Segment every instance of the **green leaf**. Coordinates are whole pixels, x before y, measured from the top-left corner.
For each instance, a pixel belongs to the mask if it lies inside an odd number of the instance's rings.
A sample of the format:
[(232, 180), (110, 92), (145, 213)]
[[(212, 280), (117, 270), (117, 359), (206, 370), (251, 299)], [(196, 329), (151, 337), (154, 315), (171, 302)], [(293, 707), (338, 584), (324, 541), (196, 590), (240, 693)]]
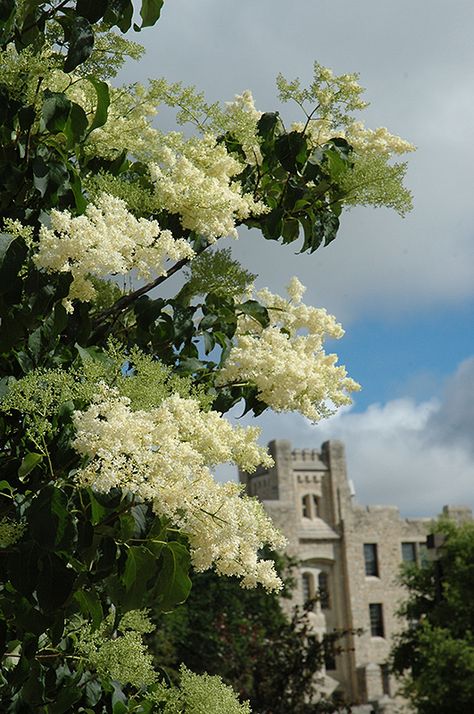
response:
[(58, 133), (63, 131), (69, 116), (72, 103), (64, 93), (56, 92), (45, 90), (44, 95), (44, 99), (41, 114), (41, 122), (43, 127), (54, 133)]
[(298, 168), (303, 166), (307, 157), (307, 142), (305, 136), (300, 132), (294, 131), (283, 135), (276, 139), (275, 144), (275, 151), (276, 155), (284, 169), (292, 173), (296, 172)]
[(161, 559), (162, 563), (157, 582), (157, 590), (161, 610), (166, 612), (170, 611), (179, 604), (183, 603), (187, 598), (191, 589), (192, 584), (188, 574), (190, 566), (190, 554), (185, 546), (177, 542), (169, 542), (163, 547)]
[(283, 225), (282, 233), (283, 239), (283, 243), (286, 244), (293, 242), (299, 238), (300, 229), (298, 220), (294, 218), (288, 218), (284, 220)]
[(68, 170), (64, 164), (50, 157), (46, 160), (39, 156), (36, 156), (33, 162), (33, 182), (43, 198), (48, 193), (51, 197), (58, 193), (64, 194), (70, 186)]
[(28, 347), (33, 358), (37, 360), (41, 351), (42, 343), (42, 326), (31, 332), (28, 338)]
[(0, 0), (0, 21), (4, 22), (4, 21), (8, 20), (14, 9), (16, 4), (14, 0)]
[(203, 337), (204, 349), (205, 354), (209, 354), (214, 348), (216, 343), (216, 341), (214, 337), (211, 333), (205, 332), (204, 332), (202, 336)]
[[(102, 688), (99, 682), (95, 680), (91, 680), (86, 683), (84, 688), (85, 696), (86, 703), (91, 706), (95, 706), (100, 700), (102, 695)], [(90, 714), (94, 714), (94, 711), (89, 709), (84, 710), (85, 714), (90, 711)]]
[(265, 239), (278, 240), (281, 235), (283, 227), (283, 210), (280, 208), (275, 208), (265, 216), (263, 223), (262, 230)]
[(236, 310), (253, 318), (260, 323), (263, 327), (267, 327), (270, 323), (270, 321), (267, 308), (262, 305), (256, 300), (249, 300), (244, 303), (236, 305)]
[(178, 369), (180, 373), (185, 374), (191, 374), (205, 370), (206, 366), (198, 358), (192, 357), (186, 357), (182, 359), (181, 358)]
[(94, 494), (92, 490), (88, 489), (88, 493), (91, 505), (91, 521), (93, 525), (97, 525), (103, 518), (107, 514), (107, 509), (96, 499)]
[(0, 295), (7, 295), (13, 287), (14, 278), (16, 277), (27, 253), (27, 248), (22, 238), (14, 238), (8, 234), (4, 233), (0, 233)]
[(265, 139), (272, 138), (275, 133), (280, 133), (279, 130), (281, 127), (281, 121), (278, 112), (268, 112), (263, 114), (262, 115), (257, 124), (257, 132), (259, 136)]
[(11, 245), (15, 238), (9, 234), (5, 233), (0, 233), (0, 264), (2, 264)]
[(86, 61), (90, 55), (92, 51), (94, 43), (94, 34), (89, 20), (84, 17), (77, 16), (73, 16), (71, 24), (63, 25), (65, 32), (65, 40), (69, 43), (69, 47), (64, 67), (64, 72), (68, 73), (72, 71), (79, 65)]
[(142, 4), (140, 14), (142, 21), (141, 26), (134, 25), (134, 29), (138, 31), (139, 29), (152, 26), (156, 23), (160, 16), (161, 10), (165, 0), (142, 0)]
[(124, 513), (119, 518), (120, 527), (119, 536), (120, 540), (126, 542), (136, 535), (135, 530), (135, 519), (131, 513)]
[(82, 614), (86, 617), (92, 619), (92, 624), (94, 628), (97, 628), (103, 620), (103, 612), (100, 600), (95, 590), (90, 591), (82, 589), (76, 591), (74, 594), (74, 598), (78, 603)]
[(108, 4), (107, 0), (77, 0), (76, 7), (76, 11), (79, 16), (84, 17), (91, 23), (94, 23), (101, 19), (106, 12)]
[(0, 483), (0, 491), (4, 491), (6, 490), (10, 492), (10, 494), (13, 494), (14, 489), (13, 488), (9, 482), (5, 480), (1, 480)]
[(73, 194), (76, 206), (77, 212), (81, 214), (84, 212), (87, 205), (87, 202), (84, 197), (82, 190), (82, 185), (80, 177), (78, 173), (70, 166), (70, 187)]
[(218, 321), (218, 316), (214, 314), (210, 313), (205, 315), (204, 315), (199, 324), (199, 328), (202, 330), (206, 330), (215, 326)]
[(145, 584), (139, 581), (147, 580), (146, 575), (147, 571), (150, 575), (150, 563), (154, 558), (149, 551), (140, 546), (130, 546), (127, 551), (127, 559), (122, 579), (127, 592)]
[(68, 140), (70, 149), (72, 148), (84, 138), (88, 127), (88, 119), (82, 107), (75, 103), (71, 103), (70, 113), (64, 129), (64, 132)]
[(52, 485), (48, 485), (40, 491), (33, 501), (27, 513), (27, 518), (31, 534), (42, 548), (50, 550), (58, 550), (70, 548), (76, 537), (76, 529), (72, 514), (70, 512), (68, 500), (64, 492)]
[(74, 710), (72, 706), (82, 698), (82, 689), (74, 685), (71, 685), (67, 687), (61, 687), (56, 696), (54, 703), (48, 706), (48, 714), (65, 714), (66, 712), (70, 712)]
[[(37, 709), (43, 700), (44, 694), (44, 681), (41, 675), (39, 662), (33, 659), (34, 654), (32, 653), (31, 659), (33, 660), (30, 664), (28, 677), (21, 690), (22, 699), (26, 704), (30, 705), (29, 709)], [(36, 642), (33, 646), (33, 639), (32, 641), (32, 650), (36, 649)], [(23, 643), (23, 654), (25, 654), (25, 643)]]
[(127, 714), (129, 711), (128, 707), (123, 701), (117, 700), (113, 705), (113, 714)]
[(346, 157), (339, 152), (335, 146), (333, 149), (330, 149), (325, 152), (325, 161), (327, 162), (330, 174), (333, 181), (337, 182), (340, 177), (347, 171), (348, 167), (347, 157)]
[(71, 594), (75, 580), (77, 575), (74, 569), (68, 567), (68, 561), (63, 560), (54, 553), (46, 553), (40, 562), (40, 571), (36, 589), (37, 597), (40, 607), (47, 612), (53, 612), (64, 604)]
[(8, 561), (9, 578), (14, 588), (24, 595), (30, 597), (32, 592), (36, 586), (38, 576), (39, 554), (39, 550), (34, 543), (32, 547), (31, 541), (17, 544), (14, 553), (10, 554)]
[(108, 110), (110, 103), (110, 98), (109, 87), (107, 83), (92, 76), (90, 76), (86, 79), (94, 86), (97, 96), (97, 103), (95, 115), (89, 127), (89, 133), (95, 129), (101, 127), (107, 122)]
[(129, 0), (109, 0), (106, 14), (104, 16), (104, 21), (112, 26), (116, 24), (123, 33), (127, 32), (130, 28), (133, 15), (133, 3)]
[(25, 455), (19, 468), (18, 473), (19, 478), (23, 478), (29, 474), (43, 459), (43, 455), (38, 453), (30, 452)]
[(94, 346), (87, 348), (83, 347), (76, 342), (74, 346), (77, 351), (82, 362), (88, 362), (93, 361), (101, 363), (111, 363), (110, 357), (99, 348)]

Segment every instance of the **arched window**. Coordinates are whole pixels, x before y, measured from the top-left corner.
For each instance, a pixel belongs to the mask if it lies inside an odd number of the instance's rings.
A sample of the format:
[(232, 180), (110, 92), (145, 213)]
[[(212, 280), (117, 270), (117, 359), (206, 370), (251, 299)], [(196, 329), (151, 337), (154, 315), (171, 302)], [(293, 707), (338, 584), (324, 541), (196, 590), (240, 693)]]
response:
[(307, 494), (302, 496), (301, 503), (301, 510), (303, 518), (314, 519), (320, 517), (320, 497), (315, 494)]
[(302, 497), (302, 516), (305, 518), (311, 518), (311, 499), (309, 495), (306, 495)]
[(317, 518), (320, 517), (320, 500), (318, 496), (314, 494), (312, 496), (313, 514), (313, 518)]
[(319, 573), (318, 580), (318, 587), (321, 609), (324, 610), (330, 609), (331, 605), (330, 599), (329, 582), (329, 578), (326, 572), (323, 571)]
[(304, 572), (302, 575), (302, 587), (303, 601), (305, 602), (309, 600), (313, 597), (314, 593), (314, 583), (312, 574), (308, 572)]

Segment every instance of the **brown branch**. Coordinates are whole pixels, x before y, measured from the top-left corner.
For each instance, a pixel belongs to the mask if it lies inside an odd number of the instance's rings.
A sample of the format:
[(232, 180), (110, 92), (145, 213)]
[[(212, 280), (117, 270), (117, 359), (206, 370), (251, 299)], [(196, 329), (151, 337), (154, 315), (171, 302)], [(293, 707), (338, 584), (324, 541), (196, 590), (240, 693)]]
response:
[[(109, 317), (113, 317), (109, 330), (113, 327), (120, 315), (124, 313), (137, 299), (161, 284), (184, 267), (191, 262), (191, 258), (184, 258), (173, 265), (165, 274), (158, 277), (154, 280), (124, 296), (120, 298), (109, 308), (100, 312), (94, 320), (95, 328), (89, 341), (94, 340), (97, 334), (101, 332), (100, 327)], [(195, 252), (195, 257), (199, 255), (212, 244), (207, 244)]]

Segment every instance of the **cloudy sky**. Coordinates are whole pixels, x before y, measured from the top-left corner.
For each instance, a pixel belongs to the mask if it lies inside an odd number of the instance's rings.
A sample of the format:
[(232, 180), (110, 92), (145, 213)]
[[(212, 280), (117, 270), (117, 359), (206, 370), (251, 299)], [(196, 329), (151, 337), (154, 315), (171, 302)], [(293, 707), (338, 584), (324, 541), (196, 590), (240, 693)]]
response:
[(417, 145), (417, 153), (409, 155), (408, 184), (414, 195), (415, 209), (404, 219), (386, 209), (357, 209), (345, 214), (337, 241), (311, 256), (295, 254), (295, 249), (267, 242), (253, 232), (244, 232), (234, 247), (237, 258), (259, 275), (258, 284), (281, 292), (291, 276), (296, 274), (307, 287), (306, 302), (325, 307), (343, 322), (347, 334), (334, 348), (352, 376), (364, 386), (353, 406), (316, 427), (295, 415), (271, 415), (262, 417), (263, 439), (288, 438), (298, 447), (317, 447), (328, 438), (341, 438), (346, 444), (349, 471), (360, 503), (397, 504), (405, 515), (434, 515), (447, 503), (474, 505), (474, 213), (473, 209), (474, 45), (474, 3), (470, 0), (290, 0), (166, 0), (159, 25), (136, 36), (148, 49), (144, 60), (127, 66), (121, 78), (125, 81), (144, 81), (151, 75), (198, 86), (212, 101), (232, 99), (235, 94), (251, 88), (258, 108), (264, 111), (279, 109), (288, 121), (300, 118), (294, 108), (278, 105), (274, 79), (280, 70), (286, 77), (310, 81), (314, 59), (340, 73), (358, 72), (370, 106), (360, 118), (370, 127), (384, 126)]

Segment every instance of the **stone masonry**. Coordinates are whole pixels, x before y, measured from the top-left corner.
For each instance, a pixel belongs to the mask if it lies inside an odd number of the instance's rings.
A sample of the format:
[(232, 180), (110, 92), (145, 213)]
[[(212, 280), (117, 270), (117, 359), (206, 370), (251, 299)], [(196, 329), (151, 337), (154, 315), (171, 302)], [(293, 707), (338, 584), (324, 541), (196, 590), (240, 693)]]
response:
[[(396, 696), (397, 684), (388, 673), (386, 664), (391, 645), (391, 637), (404, 626), (395, 613), (405, 593), (397, 580), (402, 562), (413, 560), (420, 562), (426, 557), (425, 544), (431, 519), (403, 519), (395, 506), (360, 506), (355, 503), (353, 490), (347, 478), (344, 445), (337, 441), (325, 442), (320, 449), (292, 449), (289, 440), (270, 441), (269, 448), (275, 463), (273, 468), (251, 475), (241, 472), (239, 476), (248, 493), (258, 497), (275, 523), (288, 539), (287, 552), (300, 561), (294, 602), (301, 604), (310, 597), (320, 596), (311, 618), (315, 634), (320, 636), (335, 629), (346, 631), (360, 630), (362, 634), (355, 636), (350, 633), (344, 636), (342, 653), (327, 657), (326, 666), (320, 676), (324, 692), (342, 691), (348, 700), (360, 704), (359, 712), (406, 712), (403, 704)], [(463, 507), (445, 507), (443, 513), (458, 520), (472, 517), (470, 510)]]

